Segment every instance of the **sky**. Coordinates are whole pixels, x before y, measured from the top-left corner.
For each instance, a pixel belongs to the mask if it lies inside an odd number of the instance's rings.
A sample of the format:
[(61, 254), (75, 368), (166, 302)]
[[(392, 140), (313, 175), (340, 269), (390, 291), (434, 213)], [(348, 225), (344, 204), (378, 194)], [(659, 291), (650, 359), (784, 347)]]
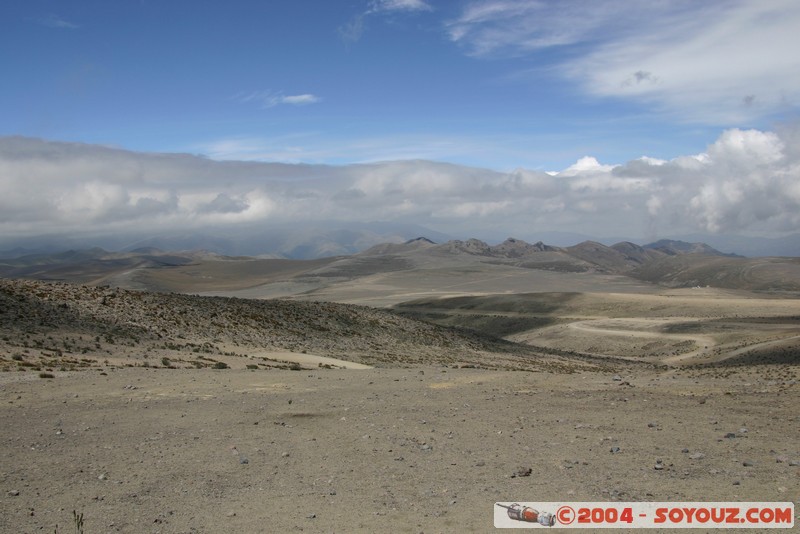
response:
[[(508, 228), (508, 234), (560, 229), (594, 235), (662, 236), (690, 232), (776, 236), (800, 231), (800, 4), (794, 0), (747, 1), (529, 0), (252, 0), (8, 0), (0, 5), (0, 232), (5, 236), (112, 231), (135, 224), (144, 231), (313, 219), (414, 222), (461, 236), (482, 227)], [(290, 171), (277, 163), (297, 164)]]

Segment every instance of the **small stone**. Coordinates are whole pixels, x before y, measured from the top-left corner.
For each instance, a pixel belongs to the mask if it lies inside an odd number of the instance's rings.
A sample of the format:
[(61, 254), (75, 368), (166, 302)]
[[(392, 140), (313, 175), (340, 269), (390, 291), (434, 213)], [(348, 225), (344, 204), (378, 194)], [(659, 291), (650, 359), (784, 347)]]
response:
[(312, 519), (316, 518), (316, 515), (317, 514), (313, 513), (306, 516), (307, 519)]
[(647, 428), (656, 428), (658, 427), (658, 423), (656, 422), (649, 422), (647, 426), (649, 427)]
[(781, 455), (776, 457), (776, 463), (786, 463), (789, 461), (787, 456), (783, 455)]
[(432, 446), (429, 444), (425, 443), (419, 448), (424, 451), (428, 451), (432, 450)]
[(742, 464), (745, 467), (753, 467), (754, 465), (755, 464), (751, 461), (743, 461)]
[(788, 465), (794, 467), (800, 466), (800, 461), (796, 460), (791, 460), (793, 461), (789, 461)]
[(727, 433), (726, 433), (724, 437), (728, 439), (733, 439), (737, 437), (735, 433), (731, 432)]
[(7, 493), (8, 496), (18, 496), (20, 495), (20, 491), (18, 490), (9, 490)]
[(613, 455), (614, 454), (621, 452), (621, 451), (620, 447), (611, 447), (610, 451)]
[(527, 477), (531, 475), (532, 473), (532, 468), (527, 467), (529, 468), (520, 467), (514, 474), (512, 474), (511, 478), (522, 477)]
[(683, 448), (681, 452), (684, 453), (689, 453), (689, 449), (687, 448)]
[(656, 463), (654, 467), (655, 470), (662, 470), (664, 469), (664, 465), (661, 463)]
[(106, 473), (102, 473), (102, 474), (98, 476), (98, 480), (104, 481), (108, 479), (108, 474)]
[(741, 483), (739, 480), (737, 480), (733, 482), (733, 485), (737, 486), (742, 484)]
[(748, 429), (744, 427), (743, 427), (739, 429), (739, 433), (741, 434), (745, 434), (748, 433)]
[(703, 459), (705, 456), (705, 454), (701, 452), (695, 452), (689, 456), (689, 458), (695, 460), (699, 459)]
[(622, 377), (619, 375), (615, 375), (612, 377), (612, 381), (618, 381), (616, 382), (622, 381)]
[(284, 452), (280, 455), (284, 458), (286, 458), (290, 456), (290, 453), (288, 452)]
[(239, 461), (240, 464), (249, 464), (249, 460), (245, 457), (241, 457)]

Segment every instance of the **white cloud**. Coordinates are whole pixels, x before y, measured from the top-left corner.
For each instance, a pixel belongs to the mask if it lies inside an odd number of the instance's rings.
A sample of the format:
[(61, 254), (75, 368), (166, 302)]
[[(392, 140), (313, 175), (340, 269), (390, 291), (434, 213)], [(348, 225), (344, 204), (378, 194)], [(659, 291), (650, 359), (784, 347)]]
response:
[(609, 172), (616, 166), (612, 165), (601, 165), (596, 158), (589, 156), (581, 158), (574, 164), (557, 174), (564, 176), (575, 176), (588, 173)]
[(345, 43), (356, 43), (361, 37), (365, 29), (366, 22), (368, 18), (400, 12), (411, 12), (433, 11), (433, 7), (429, 3), (424, 0), (372, 0), (369, 4), (366, 10), (356, 15), (348, 22), (338, 28), (339, 35)]
[(79, 26), (53, 13), (50, 13), (45, 17), (39, 20), (40, 24), (49, 27), (53, 28), (68, 29), (78, 29)]
[(368, 12), (395, 11), (432, 11), (432, 7), (428, 3), (423, 0), (373, 0), (370, 5)]
[(299, 106), (317, 103), (323, 99), (315, 95), (309, 94), (285, 95), (281, 93), (274, 93), (270, 91), (254, 91), (256, 92), (241, 93), (236, 96), (232, 99), (243, 103), (255, 102), (261, 105), (262, 108), (270, 108), (281, 105), (292, 105)]
[(592, 96), (634, 99), (685, 121), (731, 125), (795, 108), (800, 104), (800, 56), (793, 51), (800, 48), (800, 3), (793, 0), (774, 0), (766, 2), (716, 0), (704, 2), (681, 0), (662, 2), (567, 0), (556, 2), (531, 2), (519, 0), (492, 0), (468, 4), (459, 18), (447, 25), (450, 38), (475, 56), (520, 56), (558, 47), (570, 52), (559, 56), (556, 68), (566, 79), (572, 80)]
[(774, 132), (732, 129), (724, 132), (702, 152), (666, 161), (644, 157), (617, 166), (586, 156), (556, 175), (526, 169), (504, 172), (417, 160), (339, 166), (214, 160), (182, 154), (145, 154), (90, 145), (52, 142), (16, 137), (0, 138), (0, 235), (7, 238), (54, 234), (111, 234), (136, 228), (142, 234), (240, 225), (322, 221), (388, 221), (421, 224), (440, 231), (468, 235), (489, 227), (520, 237), (534, 231), (555, 230), (574, 231), (594, 235), (642, 237), (637, 232), (672, 234), (706, 232), (772, 235), (800, 231), (800, 137), (795, 126)]

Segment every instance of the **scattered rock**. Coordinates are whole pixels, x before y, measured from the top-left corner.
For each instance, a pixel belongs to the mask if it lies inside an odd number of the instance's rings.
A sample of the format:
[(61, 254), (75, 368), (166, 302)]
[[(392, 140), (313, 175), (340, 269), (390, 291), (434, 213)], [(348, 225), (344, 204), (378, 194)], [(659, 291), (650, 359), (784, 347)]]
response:
[(513, 474), (512, 474), (511, 478), (522, 477), (527, 477), (531, 475), (532, 473), (532, 468), (528, 467), (528, 468), (521, 467)]

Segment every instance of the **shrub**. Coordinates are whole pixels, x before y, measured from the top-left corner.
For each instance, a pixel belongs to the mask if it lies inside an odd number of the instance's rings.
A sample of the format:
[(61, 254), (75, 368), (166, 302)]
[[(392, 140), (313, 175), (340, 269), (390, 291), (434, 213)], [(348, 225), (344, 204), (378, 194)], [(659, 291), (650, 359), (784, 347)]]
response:
[(41, 372), (40, 374), (39, 372), (39, 377), (45, 379), (52, 379), (56, 377), (51, 373), (45, 372)]
[(223, 362), (217, 362), (211, 367), (214, 369), (226, 369), (230, 367), (225, 363)]

